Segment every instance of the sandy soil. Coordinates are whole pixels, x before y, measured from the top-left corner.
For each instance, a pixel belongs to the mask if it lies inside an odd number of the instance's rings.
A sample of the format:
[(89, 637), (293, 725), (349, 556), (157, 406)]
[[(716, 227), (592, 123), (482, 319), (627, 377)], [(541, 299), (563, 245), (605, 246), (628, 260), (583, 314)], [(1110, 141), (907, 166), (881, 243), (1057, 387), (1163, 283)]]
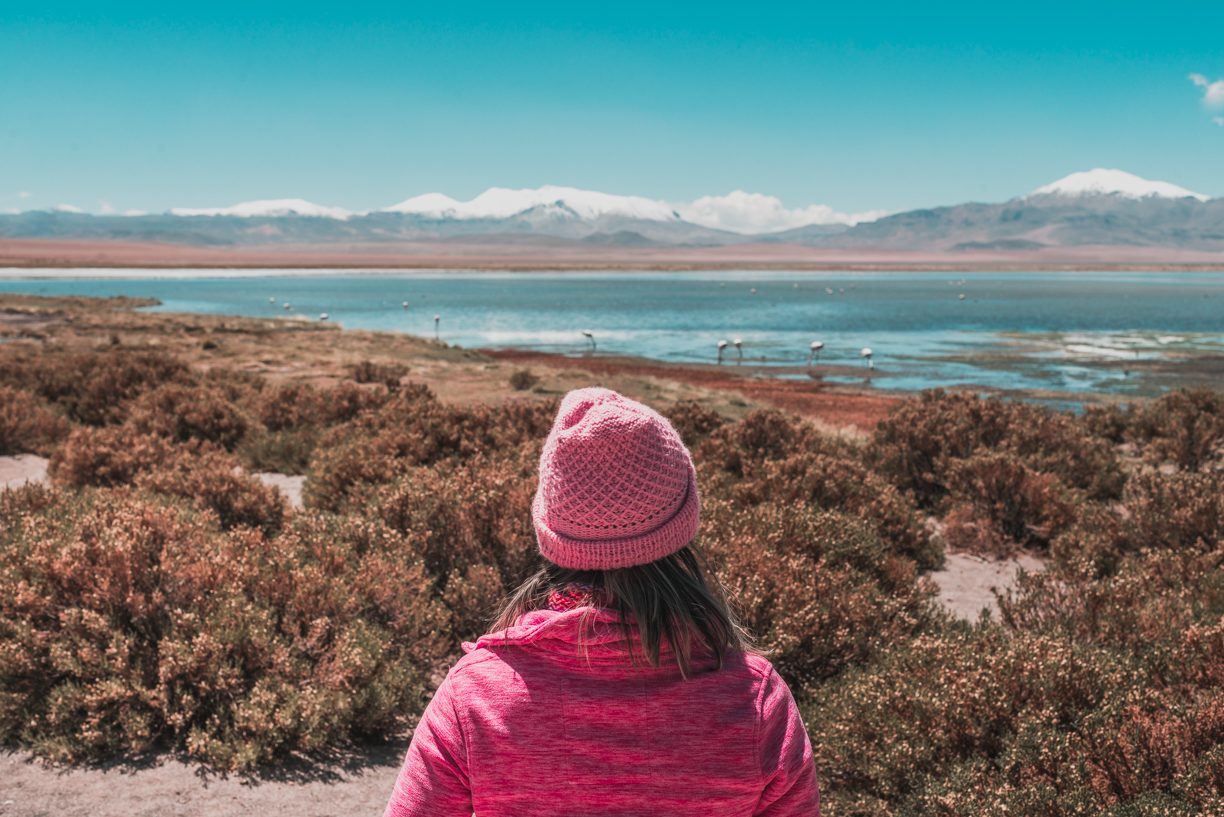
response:
[(261, 472), (253, 475), (264, 484), (276, 487), (288, 500), (292, 507), (300, 509), (303, 505), (301, 495), (302, 488), (305, 476), (290, 476), (282, 474), (269, 472)]
[(195, 764), (167, 757), (76, 767), (51, 765), (22, 752), (0, 751), (0, 817), (39, 817), (70, 814), (85, 817), (226, 817), (233, 815), (283, 815), (297, 817), (333, 817), (337, 815), (379, 815), (386, 807), (407, 743), (386, 746), (366, 747), (320, 763), (298, 758), (284, 766), (254, 775), (221, 776)]
[(243, 246), (220, 248), (134, 242), (66, 240), (0, 240), (0, 267), (40, 268), (127, 267), (236, 268), (355, 268), (568, 269), (867, 269), (894, 270), (933, 269), (956, 271), (996, 269), (1224, 269), (1224, 254), (1150, 247), (1105, 246), (1053, 247), (1030, 251), (981, 250), (949, 252), (860, 248), (844, 249), (815, 248), (785, 243), (750, 243), (719, 247), (624, 248), (594, 245), (579, 241), (545, 240), (526, 242), (484, 237), (479, 240), (452, 240), (387, 243)]
[(989, 610), (992, 617), (998, 618), (998, 609), (992, 589), (1003, 591), (1014, 586), (1017, 573), (1020, 569), (1033, 572), (1043, 569), (1046, 561), (1027, 554), (1003, 562), (963, 553), (951, 553), (946, 555), (945, 568), (930, 574), (940, 589), (938, 600), (960, 619), (976, 620), (984, 608)]
[(0, 457), (0, 488), (17, 488), (28, 482), (40, 483), (46, 479), (48, 460), (32, 454), (22, 454), (14, 456), (6, 456)]

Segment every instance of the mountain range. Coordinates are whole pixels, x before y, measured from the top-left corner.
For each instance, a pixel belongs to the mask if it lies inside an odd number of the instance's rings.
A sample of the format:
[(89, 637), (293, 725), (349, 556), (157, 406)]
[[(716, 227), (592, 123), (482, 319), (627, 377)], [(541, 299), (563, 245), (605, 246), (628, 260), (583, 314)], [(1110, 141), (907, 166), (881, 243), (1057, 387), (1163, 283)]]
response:
[(1213, 252), (1224, 251), (1224, 198), (1213, 199), (1166, 182), (1146, 180), (1122, 171), (1098, 169), (1071, 175), (1004, 203), (970, 203), (890, 214), (878, 211), (848, 216), (819, 205), (787, 211), (776, 198), (737, 191), (725, 197), (705, 197), (690, 204), (670, 204), (645, 198), (550, 186), (532, 190), (493, 188), (465, 203), (433, 192), (376, 211), (356, 212), (295, 199), (253, 201), (223, 208), (174, 208), (160, 215), (88, 215), (71, 208), (0, 215), (0, 239), (64, 239), (166, 243), (206, 247), (285, 245), (346, 245), (436, 242), (577, 242), (614, 247), (710, 247), (756, 243), (790, 243), (809, 247), (933, 251), (1001, 250), (1018, 251), (1093, 245), (1152, 247)]

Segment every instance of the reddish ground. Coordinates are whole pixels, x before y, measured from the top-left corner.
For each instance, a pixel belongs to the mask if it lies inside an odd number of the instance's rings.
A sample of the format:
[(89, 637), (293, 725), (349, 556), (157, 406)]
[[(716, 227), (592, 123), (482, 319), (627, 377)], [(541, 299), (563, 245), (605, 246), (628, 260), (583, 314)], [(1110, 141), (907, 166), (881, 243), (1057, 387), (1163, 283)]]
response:
[[(751, 376), (761, 371), (761, 367), (749, 366), (675, 365), (639, 359), (587, 357), (575, 358), (518, 350), (481, 350), (485, 354), (500, 361), (526, 366), (547, 366), (555, 368), (576, 368), (603, 375), (637, 375), (677, 381), (705, 388), (738, 393), (749, 399), (805, 417), (814, 418), (831, 427), (842, 428), (854, 427), (863, 432), (872, 430), (900, 400), (896, 397), (860, 393), (833, 387), (816, 381), (786, 380)], [(848, 367), (836, 367), (839, 373)], [(830, 371), (835, 367), (821, 367)]]
[(42, 268), (137, 267), (164, 268), (427, 268), (535, 270), (542, 269), (740, 269), (934, 270), (1183, 269), (1224, 269), (1224, 254), (1150, 247), (1104, 246), (1052, 247), (1031, 251), (976, 250), (959, 252), (874, 249), (870, 248), (830, 249), (783, 243), (751, 243), (720, 247), (605, 247), (577, 241), (541, 238), (525, 241), (493, 236), (476, 239), (385, 243), (203, 247), (141, 242), (65, 240), (0, 240), (0, 267)]

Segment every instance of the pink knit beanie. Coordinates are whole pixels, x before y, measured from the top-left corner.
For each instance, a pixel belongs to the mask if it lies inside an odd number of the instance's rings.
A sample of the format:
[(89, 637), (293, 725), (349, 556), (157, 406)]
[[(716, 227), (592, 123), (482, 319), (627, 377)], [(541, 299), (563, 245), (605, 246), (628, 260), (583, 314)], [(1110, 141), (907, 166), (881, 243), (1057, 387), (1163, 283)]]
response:
[(531, 511), (541, 553), (557, 565), (578, 569), (607, 569), (645, 564), (676, 552), (691, 540), (698, 530), (700, 504), (693, 461), (679, 436), (667, 420), (650, 408), (608, 389), (590, 388), (571, 391), (563, 400), (541, 455), (539, 487)]

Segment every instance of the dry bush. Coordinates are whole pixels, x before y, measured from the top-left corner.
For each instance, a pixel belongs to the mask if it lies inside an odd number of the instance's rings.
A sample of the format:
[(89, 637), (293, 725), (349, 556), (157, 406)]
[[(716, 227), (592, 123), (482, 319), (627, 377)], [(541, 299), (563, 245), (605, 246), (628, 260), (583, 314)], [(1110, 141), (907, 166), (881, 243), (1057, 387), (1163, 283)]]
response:
[(867, 523), (894, 552), (916, 561), (924, 569), (936, 568), (943, 560), (942, 550), (925, 529), (911, 502), (896, 489), (873, 473), (857, 459), (858, 452), (844, 442), (822, 436), (808, 424), (800, 423), (775, 410), (753, 410), (740, 423), (712, 426), (708, 437), (696, 449), (703, 496), (731, 499), (744, 508), (769, 500), (807, 503), (852, 514)]
[(47, 401), (59, 405), (69, 420), (86, 425), (100, 425), (121, 422), (126, 418), (125, 404), (145, 392), (166, 384), (193, 385), (198, 380), (184, 364), (170, 356), (158, 353), (113, 350), (101, 353), (65, 353), (51, 352), (25, 357), (12, 357), (0, 360), (0, 384), (33, 393)]
[(723, 418), (715, 411), (703, 407), (695, 400), (677, 402), (665, 415), (688, 447), (695, 450), (709, 435), (725, 424)]
[(554, 403), (540, 406), (515, 402), (497, 406), (456, 407), (440, 404), (428, 390), (408, 384), (394, 399), (378, 410), (365, 411), (349, 422), (332, 429), (320, 440), (304, 491), (304, 499), (310, 507), (333, 511), (343, 508), (350, 493), (364, 485), (386, 484), (411, 468), (453, 459), (462, 460), (481, 454), (516, 450), (525, 442), (544, 439), (556, 410)]
[(175, 447), (164, 438), (140, 433), (127, 425), (102, 428), (76, 428), (66, 441), (52, 456), (49, 465), (49, 474), (57, 484), (68, 487), (124, 485), (130, 483), (140, 473), (152, 470), (170, 461), (176, 456)]
[(5, 519), (0, 557), (0, 583), (20, 591), (0, 595), (0, 741), (31, 746), (42, 755), (68, 761), (173, 746), (223, 769), (244, 769), (291, 751), (320, 749), (341, 740), (382, 736), (398, 730), (422, 705), (422, 674), (450, 649), (449, 614), (432, 593), (432, 582), (402, 536), (373, 524), (304, 519), (273, 541), (254, 531), (225, 534), (189, 513), (122, 493), (58, 494), (48, 506), (45, 488), (0, 494), (0, 518)]
[(1207, 388), (1181, 389), (1163, 396), (1132, 420), (1126, 436), (1145, 446), (1145, 458), (1154, 463), (1173, 462), (1179, 469), (1192, 471), (1201, 469), (1219, 461), (1224, 454), (1224, 394)]
[(796, 687), (803, 682), (832, 677), (849, 665), (866, 663), (891, 644), (902, 643), (929, 624), (934, 613), (929, 592), (917, 583), (913, 562), (896, 557), (869, 527), (847, 515), (814, 507), (804, 502), (762, 503), (745, 511), (726, 501), (707, 500), (698, 542), (721, 576), (745, 625), (757, 636), (781, 674)]
[(512, 373), (509, 379), (509, 383), (514, 390), (522, 391), (530, 389), (539, 382), (539, 378), (533, 374), (530, 370), (524, 369)]
[(944, 520), (946, 540), (951, 547), (985, 555), (1010, 556), (1020, 548), (1046, 548), (1051, 540), (1069, 527), (1075, 519), (1076, 509), (1084, 501), (1079, 492), (1068, 489), (1052, 474), (1032, 472), (1014, 455), (1009, 452), (983, 454), (950, 463), (946, 482), (949, 493), (946, 503), (954, 507)]
[(1161, 548), (1179, 552), (1200, 552), (1214, 550), (1224, 538), (1224, 472), (1206, 474), (1179, 474), (1167, 476), (1159, 473), (1136, 474), (1128, 484), (1123, 498), (1129, 514), (1132, 534), (1139, 546)]
[(266, 432), (259, 430), (249, 434), (236, 452), (247, 469), (253, 472), (272, 472), (289, 475), (301, 475), (306, 473), (316, 446), (319, 433), (317, 429), (310, 427), (285, 429), (275, 432)]
[(929, 389), (916, 400), (903, 401), (878, 427), (866, 452), (867, 461), (877, 472), (903, 490), (911, 492), (920, 507), (933, 508), (949, 493), (948, 477), (956, 460), (964, 460), (981, 453), (996, 452), (1011, 454), (1032, 472), (1053, 474), (1064, 486), (1084, 491), (1089, 498), (1099, 499), (1117, 496), (1125, 479), (1116, 455), (1108, 441), (1092, 436), (1070, 416), (1054, 414), (1044, 407)]
[(43, 400), (27, 392), (0, 386), (0, 456), (27, 453), (47, 455), (55, 445), (65, 439), (69, 432), (69, 426), (63, 417)]
[(241, 472), (237, 459), (220, 451), (204, 449), (197, 452), (185, 452), (172, 461), (155, 470), (137, 475), (132, 484), (144, 490), (192, 500), (197, 510), (214, 512), (222, 528), (227, 530), (240, 526), (260, 529), (270, 536), (280, 529), (285, 519), (285, 501), (277, 489)]
[(374, 363), (366, 359), (350, 367), (350, 378), (357, 383), (364, 384), (381, 384), (391, 391), (397, 391), (401, 384), (401, 379), (409, 373), (409, 366), (398, 362), (384, 363)]
[(1115, 405), (1085, 405), (1079, 422), (1092, 435), (1116, 444), (1124, 442), (1137, 412), (1128, 406), (1122, 407)]
[(230, 401), (221, 390), (203, 387), (190, 387), (171, 384), (149, 391), (131, 404), (128, 424), (139, 433), (156, 435), (177, 443), (199, 440), (213, 443), (232, 451), (246, 434), (250, 424), (245, 412)]

